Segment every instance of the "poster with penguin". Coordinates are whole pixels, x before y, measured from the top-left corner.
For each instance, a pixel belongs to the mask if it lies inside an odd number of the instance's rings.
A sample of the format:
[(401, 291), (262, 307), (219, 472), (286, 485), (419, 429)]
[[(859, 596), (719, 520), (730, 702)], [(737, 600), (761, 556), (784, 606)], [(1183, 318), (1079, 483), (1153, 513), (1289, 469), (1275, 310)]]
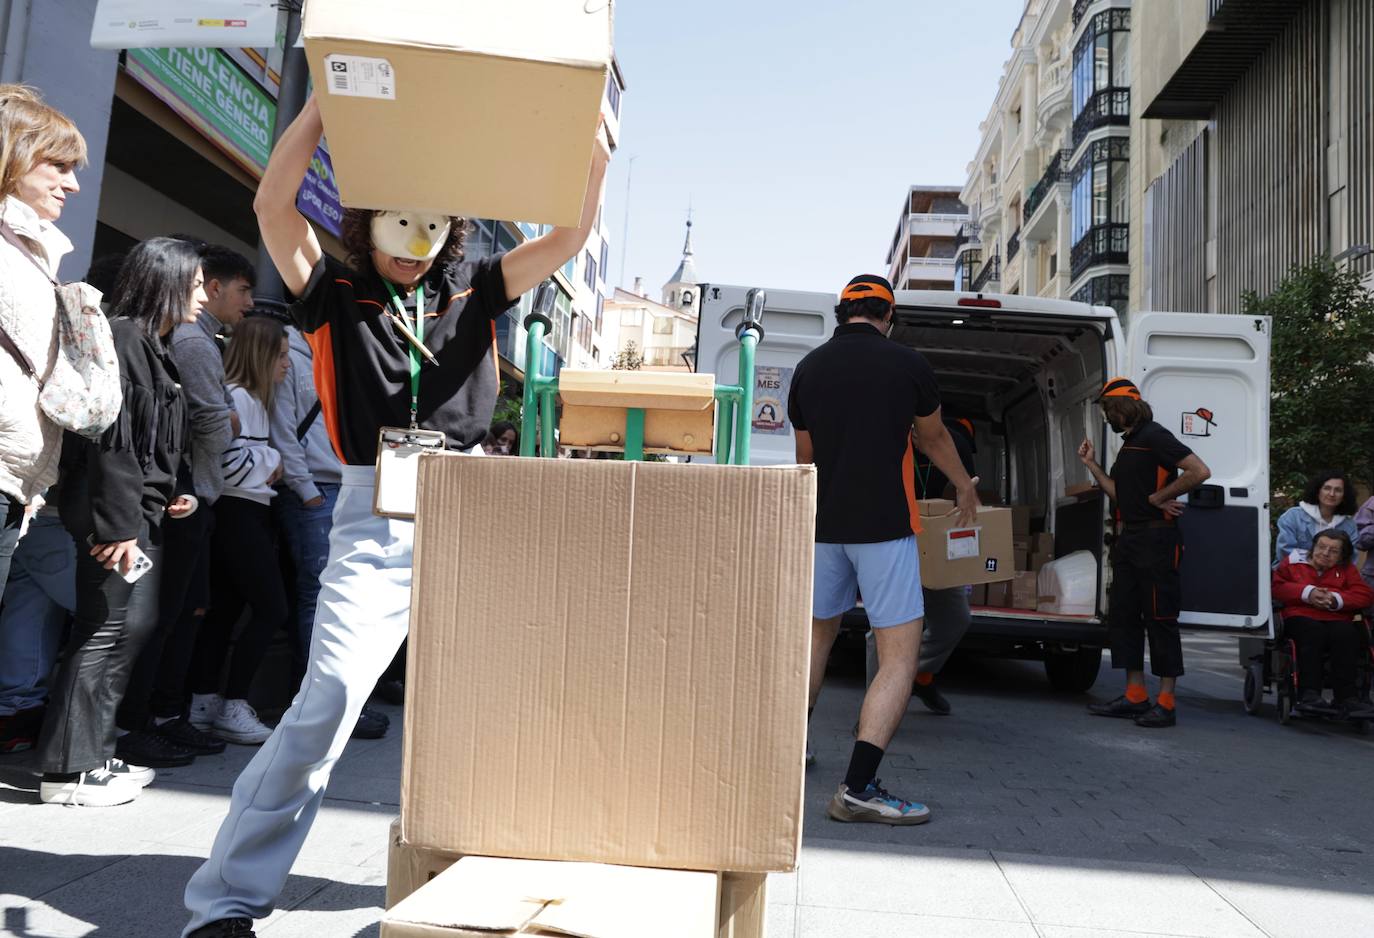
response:
[(787, 401), (794, 368), (788, 367), (765, 366), (755, 368), (754, 401), (752, 415), (752, 428), (754, 433), (769, 435), (786, 435), (790, 432), (786, 414)]

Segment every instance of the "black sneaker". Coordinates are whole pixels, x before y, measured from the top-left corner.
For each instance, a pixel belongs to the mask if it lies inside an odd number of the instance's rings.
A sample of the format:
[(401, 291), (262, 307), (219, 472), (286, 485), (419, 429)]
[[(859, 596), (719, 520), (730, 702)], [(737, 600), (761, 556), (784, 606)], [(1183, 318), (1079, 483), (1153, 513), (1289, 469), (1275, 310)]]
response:
[(1323, 716), (1334, 715), (1337, 707), (1324, 699), (1319, 691), (1313, 690), (1301, 691), (1299, 702), (1294, 707), (1300, 713)]
[(218, 754), (225, 751), (227, 743), (221, 739), (198, 729), (182, 716), (154, 727), (154, 732), (175, 746), (190, 752), (195, 755), (205, 755)]
[(1088, 711), (1094, 715), (1110, 717), (1134, 719), (1143, 716), (1151, 711), (1152, 707), (1148, 699), (1138, 703), (1129, 701), (1124, 695), (1106, 703), (1092, 703), (1088, 705)]
[(157, 733), (149, 730), (137, 730), (119, 737), (116, 743), (116, 755), (124, 761), (135, 765), (153, 768), (171, 768), (187, 766), (193, 762), (195, 754), (175, 745)]
[(933, 681), (925, 685), (916, 682), (913, 686), (913, 696), (920, 700), (929, 711), (938, 715), (948, 715), (952, 711), (948, 700), (940, 693)]
[(0, 753), (16, 753), (30, 750), (35, 744), (41, 729), (45, 712), (45, 707), (33, 707), (8, 715), (0, 716)]
[(1147, 728), (1164, 728), (1176, 726), (1176, 714), (1174, 709), (1156, 704), (1146, 712), (1136, 717), (1134, 722), (1139, 726)]
[(255, 933), (252, 928), (252, 920), (245, 918), (230, 918), (211, 922), (189, 933), (188, 938), (255, 938)]
[(385, 714), (364, 706), (351, 736), (360, 739), (375, 739), (382, 738), (386, 733), (389, 727), (389, 717)]

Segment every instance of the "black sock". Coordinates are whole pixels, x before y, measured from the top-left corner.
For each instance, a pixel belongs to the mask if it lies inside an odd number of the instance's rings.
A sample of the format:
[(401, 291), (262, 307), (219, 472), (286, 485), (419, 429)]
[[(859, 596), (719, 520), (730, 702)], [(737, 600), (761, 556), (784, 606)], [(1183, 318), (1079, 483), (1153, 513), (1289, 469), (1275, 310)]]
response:
[(864, 741), (860, 740), (855, 742), (845, 782), (848, 789), (856, 793), (864, 791), (874, 779), (885, 750)]

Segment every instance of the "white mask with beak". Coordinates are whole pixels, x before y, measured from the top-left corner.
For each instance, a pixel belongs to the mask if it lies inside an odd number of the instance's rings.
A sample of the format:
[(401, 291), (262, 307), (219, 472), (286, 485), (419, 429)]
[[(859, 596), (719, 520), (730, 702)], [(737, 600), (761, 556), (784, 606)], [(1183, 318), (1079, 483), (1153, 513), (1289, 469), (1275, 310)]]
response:
[(444, 215), (414, 212), (374, 212), (370, 223), (373, 246), (383, 253), (398, 258), (419, 261), (433, 261), (446, 242), (451, 228), (449, 217)]

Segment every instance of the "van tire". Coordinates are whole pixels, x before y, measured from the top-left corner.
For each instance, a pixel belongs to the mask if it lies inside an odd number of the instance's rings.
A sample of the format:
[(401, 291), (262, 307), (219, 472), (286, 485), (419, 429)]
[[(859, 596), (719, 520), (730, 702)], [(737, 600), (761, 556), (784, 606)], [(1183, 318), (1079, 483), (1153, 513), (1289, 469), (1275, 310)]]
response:
[(1057, 692), (1079, 694), (1086, 692), (1095, 684), (1101, 663), (1102, 649), (1093, 647), (1081, 647), (1072, 651), (1061, 651), (1047, 648), (1045, 654), (1045, 668), (1048, 679), (1053, 689)]

